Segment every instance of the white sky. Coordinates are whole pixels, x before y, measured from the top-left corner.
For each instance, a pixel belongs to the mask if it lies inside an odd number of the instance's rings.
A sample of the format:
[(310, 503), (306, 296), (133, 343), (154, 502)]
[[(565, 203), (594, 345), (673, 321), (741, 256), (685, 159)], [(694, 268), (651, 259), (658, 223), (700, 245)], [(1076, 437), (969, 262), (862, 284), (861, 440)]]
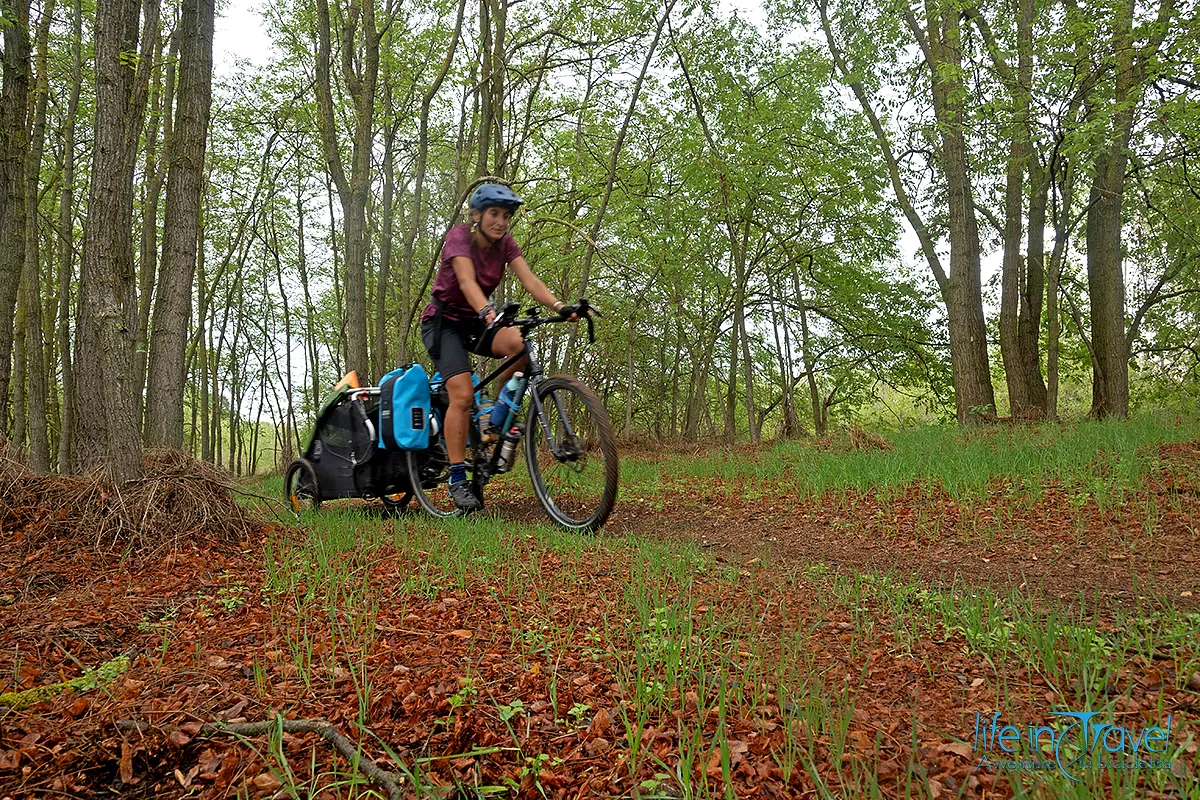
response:
[[(235, 61), (240, 58), (259, 64), (265, 64), (270, 53), (271, 43), (266, 31), (260, 11), (263, 0), (229, 0), (219, 9), (215, 27), (214, 50), (215, 67), (218, 75), (225, 76), (231, 74)], [(718, 0), (718, 5), (729, 11), (737, 11), (743, 20), (751, 21), (763, 29), (765, 21), (765, 13), (759, 0)]]
[(266, 64), (271, 46), (260, 11), (261, 0), (230, 0), (219, 9), (215, 25), (214, 46), (214, 63), (217, 74), (225, 77), (231, 73), (236, 59), (247, 59), (257, 64)]

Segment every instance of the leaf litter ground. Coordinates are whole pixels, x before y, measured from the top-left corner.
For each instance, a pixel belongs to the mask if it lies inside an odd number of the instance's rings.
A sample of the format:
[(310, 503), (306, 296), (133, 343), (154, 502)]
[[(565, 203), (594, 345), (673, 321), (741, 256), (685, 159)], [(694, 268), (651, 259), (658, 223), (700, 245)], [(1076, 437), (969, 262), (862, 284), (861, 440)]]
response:
[[(439, 525), (413, 512), (385, 519), (375, 507), (348, 503), (293, 525), (224, 523), (214, 537), (155, 521), (156, 542), (77, 502), (81, 487), (8, 475), (0, 541), (0, 692), (58, 683), (125, 652), (135, 653), (131, 669), (91, 692), (67, 692), (21, 710), (0, 710), (0, 797), (185, 797), (366, 796), (381, 789), (313, 734), (284, 733), (282, 720), (325, 719), (361, 749), (361, 757), (396, 775), (405, 796), (654, 797), (953, 797), (1064, 796), (1197, 797), (1196, 723), (1200, 710), (1197, 442), (1163, 447), (1157, 467), (1120, 501), (1102, 504), (1067, 485), (1043, 485), (1032, 499), (1000, 480), (969, 501), (932, 486), (796, 497), (746, 478), (626, 489), (607, 532), (584, 540), (538, 526), (537, 508), (516, 481), (495, 484), (486, 516)], [(1006, 773), (980, 767), (972, 739), (977, 713), (1026, 724), (1051, 722), (1051, 710), (1084, 707), (1109, 712), (1130, 730), (1172, 721), (1172, 769), (1094, 772), (1078, 786), (1050, 773)], [(279, 720), (276, 733), (243, 738), (212, 733), (206, 723)], [(220, 476), (201, 489), (210, 510), (229, 499)], [(11, 487), (38, 480), (41, 506)]]

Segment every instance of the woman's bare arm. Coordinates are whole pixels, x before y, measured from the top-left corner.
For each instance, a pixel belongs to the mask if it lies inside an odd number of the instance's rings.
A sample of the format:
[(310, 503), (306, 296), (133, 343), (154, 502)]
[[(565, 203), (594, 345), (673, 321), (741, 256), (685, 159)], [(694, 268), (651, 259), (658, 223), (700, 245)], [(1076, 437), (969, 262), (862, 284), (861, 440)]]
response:
[(457, 278), (459, 287), (467, 301), (474, 310), (479, 311), (488, 305), (488, 301), (477, 281), (475, 275), (475, 269), (472, 261), (469, 257), (461, 256), (456, 256), (451, 259), (451, 264)]
[(523, 287), (538, 303), (549, 308), (554, 308), (559, 301), (555, 296), (532, 271), (523, 256), (519, 256), (509, 263), (509, 267), (518, 278)]

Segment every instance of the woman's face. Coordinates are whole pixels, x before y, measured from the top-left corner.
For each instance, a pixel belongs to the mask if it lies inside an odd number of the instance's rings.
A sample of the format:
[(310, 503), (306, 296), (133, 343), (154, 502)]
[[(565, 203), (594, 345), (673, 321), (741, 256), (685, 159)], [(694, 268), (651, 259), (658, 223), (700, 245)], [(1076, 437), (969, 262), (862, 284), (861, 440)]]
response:
[(491, 206), (480, 212), (475, 212), (478, 224), (488, 238), (495, 240), (503, 237), (510, 230), (513, 214), (512, 210), (497, 206)]

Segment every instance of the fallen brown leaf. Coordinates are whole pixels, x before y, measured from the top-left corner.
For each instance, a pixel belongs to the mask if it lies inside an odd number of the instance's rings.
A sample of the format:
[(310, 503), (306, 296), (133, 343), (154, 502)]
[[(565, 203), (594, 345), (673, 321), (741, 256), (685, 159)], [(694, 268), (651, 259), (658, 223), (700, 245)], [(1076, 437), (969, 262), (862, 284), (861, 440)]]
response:
[(609, 714), (606, 709), (601, 708), (596, 713), (589, 728), (589, 734), (597, 738), (602, 737), (606, 734), (611, 723), (611, 719)]
[(948, 742), (938, 746), (938, 752), (951, 753), (969, 759), (973, 757), (974, 751), (971, 746), (960, 742)]
[(266, 791), (273, 791), (283, 786), (276, 776), (270, 772), (263, 772), (256, 776), (251, 783), (257, 788)]
[(119, 763), (119, 774), (121, 782), (127, 784), (131, 783), (133, 776), (132, 760), (133, 752), (133, 747), (128, 741), (122, 740), (121, 747), (121, 753)]

